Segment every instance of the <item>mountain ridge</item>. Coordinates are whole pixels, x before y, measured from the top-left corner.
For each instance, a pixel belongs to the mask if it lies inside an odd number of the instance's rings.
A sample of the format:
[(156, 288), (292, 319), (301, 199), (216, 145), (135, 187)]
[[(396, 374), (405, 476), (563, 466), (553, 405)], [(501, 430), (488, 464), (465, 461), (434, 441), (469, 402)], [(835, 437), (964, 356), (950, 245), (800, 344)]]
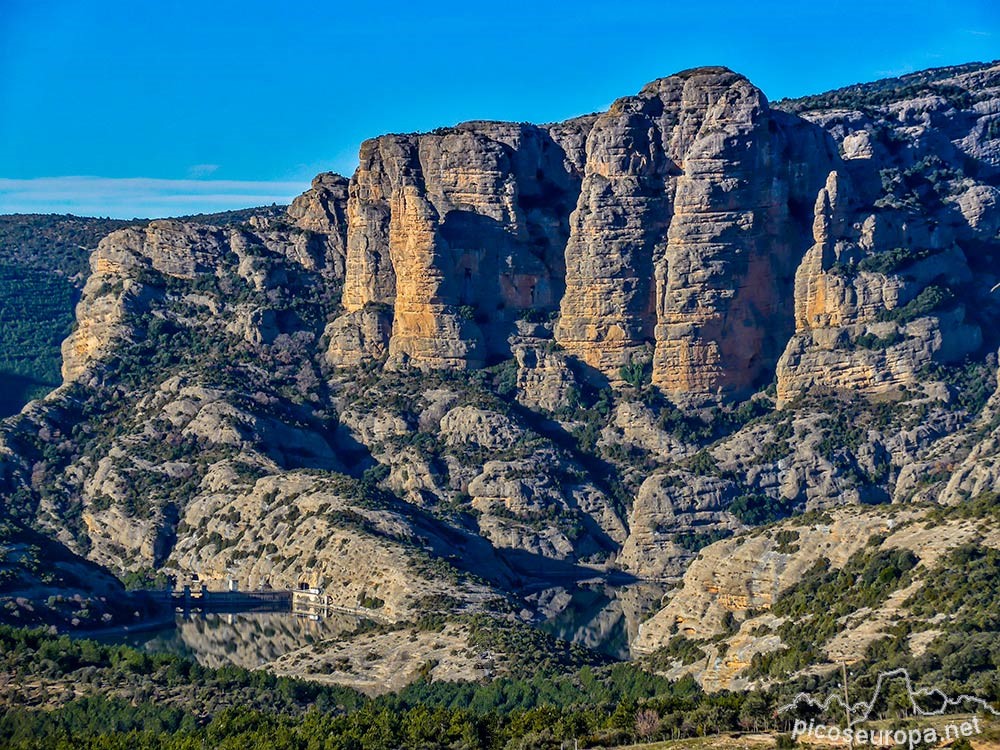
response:
[[(538, 623), (550, 614), (547, 596), (529, 600), (524, 591), (569, 577), (615, 574), (679, 584), (669, 602), (623, 599), (605, 613), (637, 637), (638, 650), (719, 689), (778, 672), (802, 625), (790, 617), (759, 638), (741, 627), (795, 592), (790, 575), (823, 563), (835, 571), (868, 564), (865, 549), (897, 510), (934, 524), (931, 507), (969, 505), (1000, 478), (996, 379), (1000, 140), (1000, 66), (992, 64), (933, 79), (961, 90), (911, 91), (861, 106), (779, 111), (744, 77), (723, 68), (699, 68), (658, 79), (597, 115), (542, 126), (478, 121), (424, 134), (391, 134), (366, 141), (352, 179), (324, 172), (287, 210), (221, 228), (164, 219), (111, 233), (94, 250), (74, 329), (63, 345), (64, 385), (0, 426), (2, 511), (121, 575), (193, 577), (220, 588), (228, 579), (327, 588), (342, 607), (367, 607), (399, 625), (430, 615)], [(754, 653), (721, 670), (673, 659), (679, 637)], [(970, 533), (978, 519), (956, 519), (954, 542), (992, 550), (996, 535)], [(875, 636), (911, 620), (899, 607), (884, 608)], [(860, 660), (875, 640), (867, 635), (836, 645)], [(830, 537), (826, 513), (854, 533)], [(817, 549), (799, 549), (798, 537), (816, 538)]]

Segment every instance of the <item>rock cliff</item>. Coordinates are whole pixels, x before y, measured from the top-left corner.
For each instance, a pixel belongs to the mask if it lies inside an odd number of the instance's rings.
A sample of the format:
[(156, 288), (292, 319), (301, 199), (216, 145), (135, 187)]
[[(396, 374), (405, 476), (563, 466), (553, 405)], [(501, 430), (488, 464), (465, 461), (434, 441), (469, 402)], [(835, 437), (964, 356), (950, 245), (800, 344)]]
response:
[[(702, 643), (706, 659), (668, 667), (695, 673), (707, 688), (739, 684), (751, 664), (793, 642), (789, 624), (771, 610), (817, 564), (840, 569), (872, 547), (917, 549), (919, 525), (988, 497), (1000, 474), (997, 366), (1000, 264), (1000, 65), (969, 66), (773, 104), (744, 77), (723, 68), (702, 68), (659, 79), (601, 113), (545, 126), (477, 121), (422, 134), (386, 135), (365, 142), (352, 179), (324, 173), (287, 210), (222, 228), (166, 219), (112, 233), (97, 248), (63, 355), (64, 385), (0, 425), (0, 501), (3, 512), (103, 567), (143, 582), (164, 573), (209, 584), (321, 585), (347, 610), (397, 625), (434, 614), (457, 624), (474, 613), (538, 623), (572, 609), (561, 583), (611, 574), (681, 587), (661, 608), (658, 595), (632, 595), (600, 609), (583, 629), (564, 622), (565, 632), (597, 643), (620, 629), (637, 638), (636, 653), (672, 654), (678, 636)], [(410, 654), (399, 629), (345, 646), (335, 659), (354, 660), (368, 641)], [(829, 645), (830, 654), (856, 654), (876, 628)], [(955, 516), (947, 538), (960, 544), (976, 523)], [(282, 666), (312, 672), (319, 652), (282, 660)], [(895, 622), (900, 602), (885, 599), (878, 623)], [(889, 526), (906, 521), (907, 541)]]
[[(312, 243), (313, 263), (323, 268), (329, 277), (336, 280), (343, 279), (345, 272), (347, 232), (348, 225), (346, 211), (348, 180), (334, 173), (323, 173), (314, 178), (310, 189), (296, 198), (287, 210), (288, 217), (297, 228), (316, 235)], [(314, 246), (320, 244), (321, 249)]]
[[(997, 231), (990, 218), (995, 197), (994, 179), (998, 164), (989, 139), (976, 137), (991, 128), (1000, 87), (1000, 68), (994, 66), (941, 79), (936, 88), (890, 102), (883, 111), (836, 109), (801, 113), (836, 138), (844, 160), (819, 192), (813, 214), (813, 242), (795, 273), (795, 331), (777, 368), (778, 398), (783, 404), (818, 387), (883, 395), (919, 385), (928, 364), (955, 362), (982, 350), (984, 323), (996, 315), (994, 249)], [(975, 91), (975, 99), (954, 94)]]
[[(475, 122), (426, 134), (383, 136), (362, 145), (361, 164), (349, 187), (344, 313), (330, 324), (328, 361), (344, 367), (387, 356), (391, 367), (477, 368), (517, 352), (517, 319), (558, 312), (554, 341), (584, 366), (583, 375), (622, 383), (622, 367), (649, 368), (652, 382), (679, 404), (714, 398), (741, 398), (775, 378), (782, 405), (815, 387), (880, 394), (915, 385), (925, 364), (957, 362), (981, 349), (983, 312), (995, 313), (991, 276), (973, 275), (988, 264), (997, 226), (994, 152), (981, 136), (992, 121), (998, 73), (994, 66), (939, 79), (925, 91), (889, 101), (882, 109), (789, 104), (775, 110), (748, 80), (724, 68), (699, 68), (655, 81), (601, 114), (547, 127)], [(977, 101), (934, 94), (975, 88)]]
[[(509, 356), (507, 337), (524, 310), (555, 309), (563, 295), (568, 217), (579, 193), (582, 139), (593, 120), (583, 118), (550, 128), (479, 121), (422, 135), (380, 137), (362, 145), (358, 170), (352, 178), (348, 203), (347, 265), (343, 301), (346, 316), (335, 323), (329, 356), (334, 363), (356, 362), (358, 349), (367, 354), (387, 351), (392, 363), (434, 368), (478, 367), (498, 356)], [(381, 305), (392, 308), (391, 321), (376, 323), (371, 316)]]
[(587, 363), (615, 381), (622, 366), (652, 358), (652, 381), (672, 395), (746, 395), (769, 372), (784, 345), (788, 322), (783, 319), (791, 293), (790, 279), (803, 247), (804, 205), (815, 194), (817, 176), (829, 169), (836, 155), (833, 144), (802, 123), (770, 109), (764, 95), (741, 76), (719, 67), (685, 72), (647, 85), (638, 96), (619, 100), (597, 120), (588, 138), (584, 180), (567, 249), (567, 290), (562, 306), (556, 340)]

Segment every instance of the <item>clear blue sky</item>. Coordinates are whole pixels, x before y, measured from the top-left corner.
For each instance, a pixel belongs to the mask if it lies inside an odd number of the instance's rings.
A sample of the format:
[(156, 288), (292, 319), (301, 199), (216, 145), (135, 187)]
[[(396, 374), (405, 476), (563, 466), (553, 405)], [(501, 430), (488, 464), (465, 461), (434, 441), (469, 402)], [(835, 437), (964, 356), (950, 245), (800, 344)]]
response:
[(934, 66), (1000, 58), (1000, 4), (997, 0), (741, 2), (610, 1), (561, 3), (265, 2), (254, 0), (0, 0), (0, 213), (25, 210), (120, 216), (179, 214), (285, 200), (307, 186), (312, 174), (329, 169), (351, 174), (361, 140), (384, 132), (421, 130), (481, 118), (546, 122), (602, 109), (619, 96), (634, 93), (649, 80), (698, 65), (723, 64), (745, 74), (774, 100)]

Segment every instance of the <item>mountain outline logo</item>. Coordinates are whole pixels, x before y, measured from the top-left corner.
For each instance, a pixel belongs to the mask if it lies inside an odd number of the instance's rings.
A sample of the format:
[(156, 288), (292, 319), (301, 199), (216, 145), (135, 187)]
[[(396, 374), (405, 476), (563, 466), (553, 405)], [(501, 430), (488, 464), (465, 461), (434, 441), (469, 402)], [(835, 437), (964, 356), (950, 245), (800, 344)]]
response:
[[(847, 726), (852, 727), (869, 719), (870, 715), (886, 687), (894, 678), (902, 678), (906, 688), (908, 698), (914, 715), (926, 717), (945, 715), (948, 710), (963, 704), (972, 704), (996, 717), (1000, 717), (1000, 713), (987, 701), (976, 696), (964, 694), (951, 698), (938, 688), (914, 688), (911, 677), (905, 668), (899, 668), (879, 673), (871, 699), (848, 705), (843, 696), (833, 693), (820, 703), (807, 692), (799, 692), (791, 702), (778, 708), (779, 714), (791, 711), (803, 704), (811, 706), (825, 713), (836, 703), (852, 717)], [(923, 709), (917, 698), (940, 700), (940, 707), (933, 710)]]

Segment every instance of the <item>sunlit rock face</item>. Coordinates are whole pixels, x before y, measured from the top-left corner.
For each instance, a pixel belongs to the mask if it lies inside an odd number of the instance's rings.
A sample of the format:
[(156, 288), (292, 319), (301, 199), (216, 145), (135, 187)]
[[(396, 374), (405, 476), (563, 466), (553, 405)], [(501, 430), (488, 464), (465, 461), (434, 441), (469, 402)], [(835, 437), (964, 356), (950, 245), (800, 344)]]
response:
[[(879, 110), (771, 104), (745, 77), (724, 68), (707, 66), (660, 79), (615, 102), (606, 113), (546, 126), (477, 121), (424, 134), (383, 136), (364, 143), (347, 199), (344, 310), (330, 325), (328, 360), (339, 367), (387, 357), (389, 367), (474, 368), (517, 354), (525, 342), (515, 323), (529, 311), (537, 322), (557, 315), (551, 335), (583, 376), (619, 384), (624, 366), (646, 366), (654, 384), (678, 403), (744, 397), (775, 380), (782, 405), (814, 387), (878, 394), (913, 385), (923, 363), (958, 361), (982, 345), (981, 324), (960, 305), (892, 312), (941, 287), (953, 291), (970, 282), (970, 252), (993, 240), (1000, 223), (996, 188), (988, 182), (999, 161), (987, 132), (990, 107), (923, 94), (895, 99)], [(958, 73), (941, 85), (995, 92), (996, 67)], [(910, 254), (913, 263), (869, 259), (889, 253)], [(962, 164), (976, 167), (963, 176), (955, 169)]]
[(656, 80), (635, 96), (618, 100), (607, 113), (547, 127), (477, 122), (421, 135), (384, 136), (363, 144), (360, 165), (350, 185), (344, 313), (331, 327), (330, 361), (340, 366), (387, 354), (391, 365), (468, 368), (510, 355), (515, 321), (527, 310), (559, 310), (555, 341), (596, 374), (617, 381), (623, 365), (651, 362), (653, 383), (674, 396), (744, 395), (768, 378), (793, 329), (793, 279), (797, 263), (811, 243), (811, 209), (826, 177), (839, 159), (835, 143), (819, 128), (799, 118), (771, 110), (764, 95), (745, 78), (724, 68), (703, 68)]
[(556, 339), (592, 367), (615, 381), (622, 366), (652, 358), (652, 381), (670, 394), (743, 394), (769, 373), (790, 331), (791, 279), (797, 261), (807, 244), (803, 208), (812, 202), (818, 177), (834, 162), (835, 148), (815, 127), (770, 109), (763, 94), (742, 77), (724, 68), (701, 68), (655, 81), (635, 96), (619, 100), (596, 123), (588, 139), (584, 182), (567, 251), (567, 288)]
[[(569, 215), (579, 195), (583, 141), (593, 118), (583, 118), (549, 127), (478, 121), (422, 135), (385, 136), (363, 143), (358, 169), (351, 182), (348, 212), (347, 268), (343, 300), (346, 315), (337, 323), (338, 339), (331, 358), (344, 361), (356, 340), (369, 350), (387, 351), (392, 361), (426, 367), (478, 367), (496, 356), (510, 356), (509, 337), (521, 312), (531, 309), (556, 309), (565, 289), (565, 248), (569, 232)], [(376, 331), (365, 319), (366, 310), (386, 305), (392, 308), (391, 325)]]

